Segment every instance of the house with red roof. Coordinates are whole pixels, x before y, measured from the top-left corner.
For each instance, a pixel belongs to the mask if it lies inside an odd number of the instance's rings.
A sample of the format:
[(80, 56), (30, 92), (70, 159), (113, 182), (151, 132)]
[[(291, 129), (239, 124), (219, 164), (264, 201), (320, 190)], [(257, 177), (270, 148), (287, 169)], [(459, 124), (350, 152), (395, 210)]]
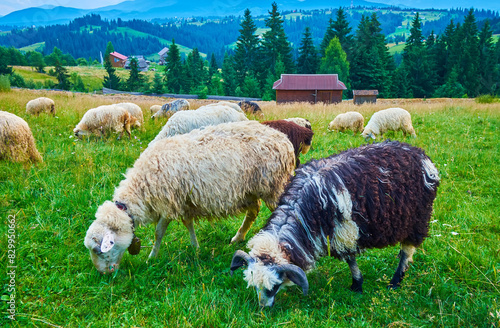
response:
[(339, 81), (338, 74), (282, 74), (280, 79), (273, 84), (273, 89), (276, 90), (276, 103), (299, 102), (306, 102), (315, 103), (319, 102), (328, 103), (337, 103), (342, 101), (342, 91), (347, 89), (343, 82)]
[(124, 67), (125, 64), (128, 58), (128, 57), (121, 54), (117, 52), (113, 52), (109, 54), (109, 61), (110, 61), (112, 66), (115, 67)]

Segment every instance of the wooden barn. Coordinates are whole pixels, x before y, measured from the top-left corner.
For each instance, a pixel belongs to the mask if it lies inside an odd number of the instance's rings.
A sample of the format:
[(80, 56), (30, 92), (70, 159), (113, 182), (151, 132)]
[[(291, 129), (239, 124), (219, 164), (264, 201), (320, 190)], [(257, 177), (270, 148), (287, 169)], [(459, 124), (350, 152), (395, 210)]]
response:
[(113, 67), (124, 67), (125, 63), (126, 62), (128, 57), (116, 52), (113, 52), (109, 54), (109, 59)]
[(353, 103), (357, 105), (358, 105), (365, 103), (376, 103), (377, 96), (378, 94), (378, 90), (353, 90)]
[(166, 61), (166, 57), (168, 53), (169, 49), (168, 47), (164, 47), (158, 54), (160, 56), (159, 61), (159, 65), (165, 65)]
[(337, 103), (342, 101), (342, 96), (343, 90), (346, 90), (344, 83), (338, 80), (338, 74), (282, 74), (280, 79), (273, 84), (273, 89), (276, 90), (276, 103), (299, 102), (306, 102), (315, 103), (319, 102), (328, 103)]

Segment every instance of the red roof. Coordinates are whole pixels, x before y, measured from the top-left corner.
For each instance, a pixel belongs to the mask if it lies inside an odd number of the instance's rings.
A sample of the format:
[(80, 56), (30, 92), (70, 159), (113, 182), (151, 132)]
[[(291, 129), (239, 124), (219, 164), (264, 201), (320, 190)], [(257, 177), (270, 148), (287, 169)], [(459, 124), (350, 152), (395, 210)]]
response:
[(282, 74), (280, 80), (276, 81), (273, 85), (273, 89), (278, 90), (346, 90), (344, 83), (338, 80), (338, 74)]
[(110, 52), (110, 55), (122, 60), (127, 60), (128, 57), (116, 52), (112, 52), (111, 54)]

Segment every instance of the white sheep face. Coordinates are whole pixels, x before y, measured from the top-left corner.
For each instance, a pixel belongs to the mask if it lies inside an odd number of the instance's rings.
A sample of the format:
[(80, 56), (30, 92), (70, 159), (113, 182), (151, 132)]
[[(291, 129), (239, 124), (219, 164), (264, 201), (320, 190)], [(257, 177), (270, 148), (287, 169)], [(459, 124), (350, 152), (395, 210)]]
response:
[(254, 262), (249, 264), (248, 268), (244, 272), (244, 278), (247, 282), (249, 287), (254, 287), (257, 293), (258, 300), (261, 307), (269, 307), (273, 306), (275, 300), (275, 296), (284, 285), (284, 274), (277, 271), (275, 265), (265, 265), (261, 262)]

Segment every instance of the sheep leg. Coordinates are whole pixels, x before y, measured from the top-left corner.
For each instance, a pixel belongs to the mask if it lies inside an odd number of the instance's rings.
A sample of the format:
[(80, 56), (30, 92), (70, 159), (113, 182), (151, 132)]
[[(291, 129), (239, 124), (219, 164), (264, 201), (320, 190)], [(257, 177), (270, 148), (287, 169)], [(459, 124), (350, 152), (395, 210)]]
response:
[[(124, 127), (126, 132), (127, 132), (127, 133), (129, 137), (129, 141), (131, 138), (131, 129), (130, 122), (127, 122)], [(122, 132), (123, 134), (123, 131)]]
[(247, 212), (244, 220), (236, 235), (232, 238), (230, 243), (232, 244), (244, 240), (246, 235), (253, 223), (256, 219), (260, 209), (261, 203), (260, 199), (257, 199), (247, 207)]
[(356, 258), (353, 256), (346, 258), (346, 262), (348, 263), (351, 273), (352, 277), (352, 284), (350, 288), (353, 291), (360, 293), (362, 293), (363, 276), (362, 275), (357, 264)]
[(160, 248), (162, 239), (170, 222), (171, 222), (171, 219), (166, 219), (162, 217), (158, 222), (156, 225), (155, 234), (155, 242), (152, 250), (149, 256), (149, 258), (153, 258), (157, 256)]
[(400, 256), (400, 261), (397, 269), (395, 273), (387, 288), (396, 289), (400, 286), (400, 284), (404, 277), (405, 272), (408, 270), (410, 262), (413, 262), (413, 255), (416, 249), (415, 246), (407, 244), (401, 243), (401, 250), (399, 254)]
[(188, 230), (190, 235), (190, 240), (193, 247), (198, 248), (199, 248), (199, 243), (198, 243), (194, 228), (193, 220), (191, 219), (189, 220), (182, 220), (183, 223)]

